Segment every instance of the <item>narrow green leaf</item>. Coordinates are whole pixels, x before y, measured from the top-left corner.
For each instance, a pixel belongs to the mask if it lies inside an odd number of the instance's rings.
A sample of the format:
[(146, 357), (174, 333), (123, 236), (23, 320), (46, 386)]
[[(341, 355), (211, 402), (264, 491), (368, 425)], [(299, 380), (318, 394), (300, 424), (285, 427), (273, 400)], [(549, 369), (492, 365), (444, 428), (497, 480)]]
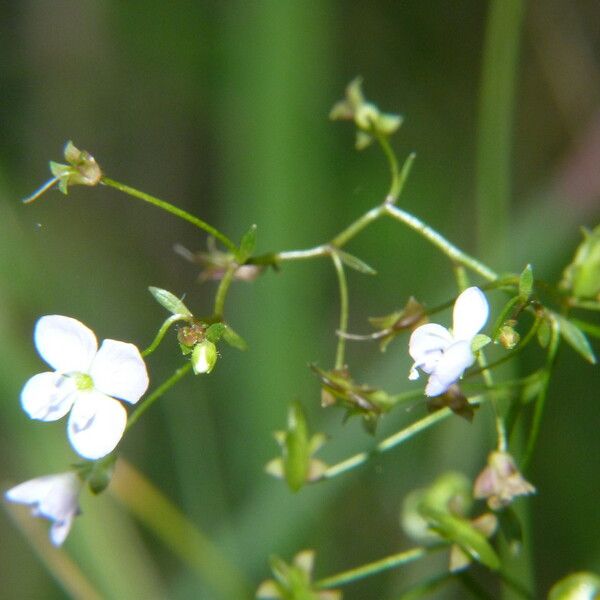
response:
[(355, 256), (340, 250), (336, 250), (336, 253), (344, 264), (350, 268), (364, 274), (372, 275), (376, 275), (377, 273), (372, 267), (365, 262)]
[(577, 326), (567, 319), (559, 315), (554, 315), (558, 322), (561, 335), (568, 344), (586, 360), (592, 364), (596, 364), (596, 358), (589, 342), (582, 331)]
[(254, 223), (250, 228), (243, 236), (240, 243), (240, 246), (237, 253), (236, 260), (241, 264), (245, 263), (247, 259), (251, 257), (255, 249), (256, 243), (256, 237), (257, 227)]
[(243, 351), (247, 349), (247, 345), (244, 339), (228, 325), (225, 325), (225, 329), (222, 335), (223, 339), (231, 346)]
[(579, 329), (584, 332), (596, 338), (600, 338), (600, 326), (577, 319), (570, 319), (571, 323), (575, 325)]
[(170, 312), (175, 315), (181, 315), (189, 317), (193, 316), (191, 312), (182, 301), (169, 291), (156, 287), (150, 286), (148, 289), (157, 302), (160, 304)]
[(477, 530), (468, 520), (464, 519), (436, 510), (424, 505), (420, 510), (430, 523), (432, 528), (446, 539), (457, 544), (470, 556), (475, 560), (494, 570), (500, 569), (501, 564), (498, 555), (482, 533)]
[(527, 302), (532, 294), (534, 281), (532, 268), (530, 264), (528, 264), (523, 271), (520, 276), (519, 281), (519, 296), (522, 302)]

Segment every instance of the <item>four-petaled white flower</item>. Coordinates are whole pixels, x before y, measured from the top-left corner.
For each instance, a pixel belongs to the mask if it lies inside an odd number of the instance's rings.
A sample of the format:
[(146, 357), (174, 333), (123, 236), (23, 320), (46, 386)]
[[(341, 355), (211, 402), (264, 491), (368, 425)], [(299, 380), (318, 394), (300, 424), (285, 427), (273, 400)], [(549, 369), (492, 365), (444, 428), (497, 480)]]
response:
[(81, 479), (74, 472), (67, 472), (58, 474), (45, 476), (29, 480), (12, 488), (5, 493), (5, 498), (10, 501), (31, 506), (33, 515), (44, 517), (52, 521), (49, 537), (54, 546), (60, 546), (65, 540), (70, 530), (73, 520), (80, 513), (78, 500), (82, 485)]
[(415, 362), (410, 371), (409, 379), (413, 380), (419, 377), (418, 368), (430, 375), (425, 391), (426, 395), (431, 397), (441, 395), (460, 378), (465, 370), (472, 365), (475, 359), (471, 346), (473, 339), (486, 323), (489, 315), (489, 306), (485, 296), (478, 287), (470, 287), (461, 293), (454, 304), (453, 315), (453, 329), (449, 330), (438, 324), (430, 323), (421, 326), (414, 330), (409, 341), (409, 353)]
[(36, 347), (40, 355), (55, 371), (42, 373), (34, 376), (27, 381), (21, 393), (21, 405), (31, 418), (46, 421), (55, 421), (70, 412), (67, 429), (70, 442), (78, 454), (87, 459), (98, 459), (108, 454), (116, 447), (124, 432), (127, 420), (126, 410), (116, 398), (135, 404), (146, 391), (149, 381), (145, 364), (137, 347), (132, 344), (108, 339), (103, 342), (99, 350), (95, 334), (78, 320), (66, 316), (52, 315), (41, 317), (36, 323), (34, 337)]

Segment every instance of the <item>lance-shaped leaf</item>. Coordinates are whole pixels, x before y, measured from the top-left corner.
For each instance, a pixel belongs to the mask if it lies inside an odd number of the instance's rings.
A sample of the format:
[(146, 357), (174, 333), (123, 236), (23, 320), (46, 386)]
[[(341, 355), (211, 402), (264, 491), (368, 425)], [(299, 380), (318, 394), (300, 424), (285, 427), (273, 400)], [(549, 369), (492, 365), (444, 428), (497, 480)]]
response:
[(560, 333), (564, 340), (577, 352), (586, 360), (592, 364), (596, 364), (596, 358), (589, 342), (584, 334), (577, 326), (567, 319), (555, 313), (554, 317), (558, 322)]
[(376, 275), (377, 271), (365, 262), (353, 255), (338, 249), (335, 251), (338, 256), (343, 263), (348, 267), (361, 273), (369, 275)]
[(469, 520), (423, 505), (420, 510), (429, 523), (431, 528), (447, 540), (456, 544), (474, 560), (494, 570), (500, 569), (501, 564), (497, 554), (486, 538)]
[(249, 229), (243, 236), (241, 240), (240, 245), (236, 256), (238, 264), (243, 264), (247, 259), (251, 257), (254, 251), (256, 244), (256, 236), (257, 226), (253, 224)]
[(282, 457), (274, 459), (267, 464), (266, 471), (270, 474), (279, 478), (284, 478), (290, 488), (294, 491), (298, 491), (305, 483), (317, 480), (327, 468), (323, 462), (313, 458), (314, 454), (321, 448), (325, 440), (325, 436), (321, 433), (310, 436), (304, 412), (300, 404), (294, 401), (288, 409), (287, 430), (275, 432), (274, 436), (282, 451)]
[(152, 286), (151, 285), (148, 289), (158, 303), (174, 315), (180, 315), (186, 317), (193, 317), (192, 313), (185, 305), (182, 300), (167, 290)]
[(532, 267), (529, 263), (520, 275), (519, 280), (519, 295), (521, 302), (526, 303), (529, 299), (533, 291), (534, 280)]
[(223, 339), (231, 346), (243, 351), (247, 350), (247, 344), (243, 338), (227, 324), (225, 324), (225, 328), (222, 334)]

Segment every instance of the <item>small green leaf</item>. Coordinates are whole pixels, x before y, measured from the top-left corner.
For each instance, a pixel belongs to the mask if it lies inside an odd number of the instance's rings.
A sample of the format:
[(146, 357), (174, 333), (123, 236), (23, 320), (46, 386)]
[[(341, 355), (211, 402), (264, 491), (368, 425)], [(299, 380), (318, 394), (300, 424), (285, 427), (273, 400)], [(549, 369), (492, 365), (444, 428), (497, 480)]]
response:
[(188, 317), (192, 317), (193, 316), (191, 312), (182, 301), (169, 291), (156, 287), (150, 286), (148, 289), (157, 302), (174, 315), (180, 315)]
[(223, 339), (231, 346), (243, 351), (247, 350), (247, 345), (244, 339), (228, 325), (225, 325), (225, 329), (222, 335)]
[(483, 534), (478, 531), (468, 520), (424, 506), (420, 509), (429, 522), (432, 528), (446, 539), (459, 545), (470, 557), (491, 569), (495, 570), (499, 569), (501, 565), (500, 560), (495, 551)]
[(551, 328), (548, 319), (544, 318), (541, 322), (538, 328), (537, 332), (537, 336), (538, 342), (542, 348), (547, 348), (551, 338)]
[(247, 259), (251, 257), (255, 249), (256, 243), (256, 237), (257, 227), (254, 223), (250, 228), (243, 236), (241, 240), (239, 248), (237, 252), (236, 258), (238, 263), (241, 264), (245, 263)]
[(554, 316), (558, 322), (561, 335), (568, 344), (586, 360), (592, 364), (596, 364), (596, 358), (588, 340), (583, 333), (577, 326), (567, 319), (559, 315), (555, 314)]
[(216, 343), (220, 338), (224, 336), (227, 326), (221, 322), (211, 324), (206, 331), (205, 336), (206, 339), (211, 342)]
[(377, 273), (372, 267), (365, 262), (355, 256), (340, 250), (336, 250), (336, 253), (344, 264), (350, 268), (355, 270), (364, 274), (372, 275), (376, 275)]
[(519, 294), (520, 300), (524, 303), (528, 301), (532, 293), (534, 281), (532, 268), (530, 264), (528, 264), (523, 271), (520, 276), (519, 281)]

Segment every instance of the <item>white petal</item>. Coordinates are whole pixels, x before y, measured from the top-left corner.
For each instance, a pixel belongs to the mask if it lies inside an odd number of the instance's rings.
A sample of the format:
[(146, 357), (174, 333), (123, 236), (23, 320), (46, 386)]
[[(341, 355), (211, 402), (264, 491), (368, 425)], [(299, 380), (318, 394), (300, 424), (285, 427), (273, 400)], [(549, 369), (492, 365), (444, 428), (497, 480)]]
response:
[(485, 296), (479, 288), (475, 287), (470, 287), (462, 292), (456, 300), (453, 311), (453, 335), (455, 339), (470, 340), (482, 329), (488, 320), (489, 312), (489, 305)]
[(68, 429), (68, 437), (73, 447), (78, 454), (85, 458), (93, 460), (98, 459), (110, 453), (116, 447), (122, 436), (127, 422), (127, 414), (123, 406), (116, 400), (94, 390), (77, 393), (77, 398), (69, 416)]
[(52, 367), (56, 370), (64, 373), (73, 372), (87, 372), (97, 349), (97, 341), (94, 333), (79, 321), (73, 318), (57, 315), (48, 315), (40, 318), (36, 324), (34, 334), (34, 342), (41, 357)]
[(36, 504), (50, 492), (54, 484), (55, 475), (49, 475), (26, 481), (8, 490), (5, 494), (5, 498), (9, 501), (28, 505)]
[(425, 390), (426, 395), (431, 397), (439, 395), (443, 393), (462, 376), (463, 372), (474, 362), (474, 356), (470, 347), (470, 342), (462, 340), (453, 344), (446, 350), (436, 366), (430, 377)]
[(63, 520), (54, 522), (51, 527), (49, 536), (51, 541), (54, 546), (61, 546), (64, 542), (69, 533), (74, 519), (77, 513), (73, 513)]
[(440, 359), (444, 350), (452, 343), (453, 339), (449, 331), (439, 324), (428, 323), (415, 329), (411, 335), (409, 342), (409, 352), (415, 363), (414, 367), (418, 367), (427, 373), (431, 373), (437, 363)]
[(107, 339), (103, 343), (92, 364), (89, 372), (94, 382), (95, 388), (108, 395), (116, 397), (131, 403), (136, 403), (148, 388), (149, 380), (145, 364), (136, 346), (129, 343)]
[(54, 372), (46, 372), (34, 376), (27, 381), (21, 392), (21, 405), (30, 418), (45, 421), (52, 421), (62, 418), (71, 408), (75, 397), (76, 387), (73, 379)]

